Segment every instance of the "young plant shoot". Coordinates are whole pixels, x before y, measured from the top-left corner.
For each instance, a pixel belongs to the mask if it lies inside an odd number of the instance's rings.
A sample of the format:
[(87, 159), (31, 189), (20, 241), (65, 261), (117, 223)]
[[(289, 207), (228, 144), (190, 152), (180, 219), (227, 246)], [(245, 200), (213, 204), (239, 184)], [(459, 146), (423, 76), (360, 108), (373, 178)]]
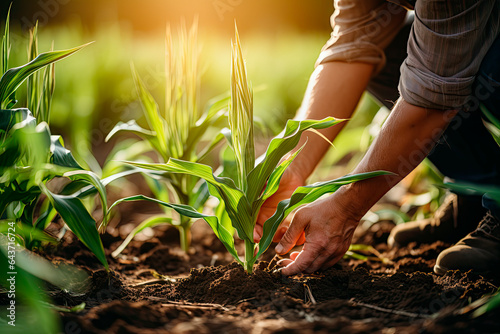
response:
[[(143, 128), (133, 120), (126, 123), (119, 122), (107, 137), (106, 141), (119, 132), (134, 133), (149, 144), (140, 154), (135, 153), (137, 159), (150, 160), (144, 153), (153, 150), (156, 154), (158, 160), (164, 162), (170, 159), (179, 159), (196, 162), (205, 158), (225, 137), (219, 133), (199, 151), (199, 144), (211, 128), (224, 120), (228, 97), (214, 103), (209, 103), (210, 106), (202, 115), (198, 108), (200, 73), (199, 69), (200, 51), (197, 35), (197, 25), (196, 21), (188, 32), (183, 25), (175, 39), (169, 27), (167, 31), (166, 40), (165, 75), (166, 82), (165, 97), (165, 107), (161, 110), (133, 67), (132, 72), (148, 128)], [(165, 174), (141, 169), (148, 176), (147, 182), (156, 199), (168, 202), (172, 196), (175, 203), (193, 206), (197, 209), (201, 209), (209, 196), (206, 184), (195, 175), (187, 174)], [(113, 254), (116, 258), (138, 232), (145, 228), (167, 223), (171, 224), (179, 230), (181, 248), (187, 252), (190, 246), (192, 218), (181, 214), (178, 219), (172, 219), (169, 208), (164, 214), (159, 215), (145, 221), (133, 231), (120, 247)], [(114, 205), (131, 199), (125, 198), (117, 201)]]
[[(271, 141), (262, 160), (255, 165), (253, 129), (253, 100), (251, 86), (247, 78), (247, 73), (237, 30), (232, 46), (231, 81), (231, 98), (229, 110), (230, 135), (226, 136), (236, 159), (237, 173), (233, 178), (215, 176), (210, 166), (190, 161), (171, 158), (166, 164), (130, 163), (135, 166), (155, 171), (192, 175), (203, 179), (207, 182), (210, 194), (218, 198), (226, 211), (219, 210), (215, 216), (202, 214), (190, 206), (165, 203), (161, 204), (191, 218), (203, 218), (212, 228), (214, 232), (232, 255), (244, 268), (248, 273), (252, 273), (254, 263), (268, 248), (279, 225), (291, 211), (302, 205), (310, 203), (325, 194), (334, 192), (343, 185), (387, 173), (379, 171), (347, 176), (334, 180), (314, 184), (297, 188), (290, 198), (279, 203), (276, 212), (265, 222), (261, 241), (257, 245), (252, 238), (259, 210), (266, 199), (276, 192), (282, 175), (300, 151), (291, 154), (287, 159), (282, 160), (298, 143), (301, 135), (304, 131), (322, 129), (338, 124), (343, 121), (331, 117), (320, 120), (289, 120), (282, 134)], [(235, 247), (233, 236), (234, 229), (245, 244), (245, 255), (240, 258)], [(229, 219), (225, 219), (226, 213)]]
[[(16, 242), (28, 249), (40, 246), (42, 242), (52, 242), (57, 240), (43, 231), (58, 213), (76, 236), (90, 249), (108, 270), (108, 265), (101, 240), (98, 233), (95, 221), (81, 201), (82, 187), (91, 188), (98, 192), (104, 213), (107, 207), (105, 189), (97, 175), (83, 169), (65, 147), (61, 137), (52, 135), (49, 126), (51, 101), (54, 89), (54, 63), (71, 55), (85, 46), (59, 51), (52, 51), (38, 54), (37, 44), (37, 26), (31, 31), (29, 49), (29, 62), (21, 66), (9, 69), (10, 42), (9, 37), (9, 19), (8, 16), (0, 52), (2, 77), (0, 83), (0, 233), (6, 233), (9, 228), (16, 227)], [(26, 80), (28, 81), (27, 104), (31, 109), (23, 108), (13, 108), (17, 105), (16, 91)], [(62, 177), (71, 181), (61, 193), (54, 193), (47, 185), (52, 179)]]

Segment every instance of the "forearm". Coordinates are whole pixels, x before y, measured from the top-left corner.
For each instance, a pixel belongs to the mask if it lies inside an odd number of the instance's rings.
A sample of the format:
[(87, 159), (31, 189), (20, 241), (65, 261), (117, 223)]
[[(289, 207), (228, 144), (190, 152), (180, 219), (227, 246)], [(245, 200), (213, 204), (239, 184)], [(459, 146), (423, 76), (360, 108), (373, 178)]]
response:
[(394, 175), (379, 177), (356, 183), (346, 187), (342, 190), (348, 200), (351, 211), (361, 218), (382, 196), (415, 168), (425, 158), (448, 125), (452, 118), (456, 115), (456, 111), (431, 110), (414, 106), (400, 99), (394, 108), (378, 136), (366, 154), (353, 172), (354, 174), (378, 170), (384, 170), (394, 173)]
[[(302, 105), (297, 114), (296, 119), (321, 119), (331, 116), (341, 119), (347, 119), (351, 117), (364, 91), (373, 72), (374, 65), (363, 63), (330, 62), (318, 66), (312, 74), (304, 97)], [(292, 165), (294, 169), (300, 173), (304, 180), (311, 174), (329, 147), (329, 143), (319, 136), (310, 132), (305, 132), (296, 148), (301, 147), (307, 141), (306, 147), (296, 159)], [(332, 142), (346, 123), (344, 123), (319, 131)]]

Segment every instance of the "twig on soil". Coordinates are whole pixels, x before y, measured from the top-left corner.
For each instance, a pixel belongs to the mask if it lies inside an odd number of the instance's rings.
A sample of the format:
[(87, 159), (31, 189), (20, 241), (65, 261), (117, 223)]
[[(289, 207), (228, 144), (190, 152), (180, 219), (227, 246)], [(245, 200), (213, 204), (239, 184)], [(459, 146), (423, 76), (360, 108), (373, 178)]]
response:
[(388, 313), (415, 318), (422, 318), (426, 319), (430, 317), (427, 315), (420, 314), (404, 311), (390, 309), (384, 308), (374, 305), (367, 304), (360, 302), (356, 302), (353, 298), (348, 301), (348, 303), (352, 306), (359, 306), (363, 307), (368, 308), (382, 312)]
[(252, 300), (254, 300), (257, 298), (255, 297), (250, 297), (252, 298), (243, 299), (237, 302), (236, 304), (238, 304)]
[(157, 284), (168, 284), (175, 283), (176, 281), (175, 279), (169, 278), (167, 279), (155, 279), (147, 281), (141, 282), (134, 284), (129, 285), (129, 287), (141, 287), (146, 285)]
[(225, 311), (229, 311), (229, 308), (227, 308), (219, 304), (205, 303), (197, 303), (183, 302), (179, 302), (168, 300), (163, 298), (155, 297), (150, 297), (149, 300), (153, 300), (162, 301), (162, 306), (178, 306), (182, 308), (193, 309), (216, 309)]
[(306, 298), (307, 300), (307, 296), (313, 305), (314, 305), (318, 304), (317, 303), (314, 297), (310, 288), (307, 284), (304, 283), (306, 294)]

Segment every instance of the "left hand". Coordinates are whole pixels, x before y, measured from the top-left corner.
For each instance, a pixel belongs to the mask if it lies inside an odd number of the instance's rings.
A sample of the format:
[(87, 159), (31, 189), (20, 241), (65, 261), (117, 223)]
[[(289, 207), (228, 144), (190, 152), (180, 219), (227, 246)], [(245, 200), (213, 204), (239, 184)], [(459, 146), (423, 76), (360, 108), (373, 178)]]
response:
[(305, 233), (305, 242), (301, 252), (292, 252), (289, 259), (280, 260), (279, 265), (285, 266), (281, 272), (285, 275), (293, 275), (301, 272), (310, 273), (322, 269), (326, 269), (332, 266), (340, 260), (347, 251), (351, 243), (354, 231), (359, 221), (355, 214), (350, 214), (346, 206), (342, 205), (341, 199), (346, 200), (340, 193), (335, 193), (329, 197), (314, 202), (299, 209), (295, 214), (288, 229), (275, 249), (277, 253), (281, 255), (289, 252), (298, 242), (303, 232)]

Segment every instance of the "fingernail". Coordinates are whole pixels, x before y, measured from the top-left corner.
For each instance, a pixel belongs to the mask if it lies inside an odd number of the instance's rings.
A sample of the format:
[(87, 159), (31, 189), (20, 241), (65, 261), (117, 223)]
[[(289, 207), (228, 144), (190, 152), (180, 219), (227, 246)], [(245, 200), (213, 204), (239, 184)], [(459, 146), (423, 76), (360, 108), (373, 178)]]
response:
[(283, 246), (280, 244), (279, 244), (275, 247), (275, 251), (279, 254), (281, 254), (283, 251)]
[(260, 236), (254, 229), (253, 235), (254, 241), (256, 241), (260, 240)]
[(273, 271), (273, 273), (279, 273), (285, 268), (283, 267), (279, 268), (278, 268)]

